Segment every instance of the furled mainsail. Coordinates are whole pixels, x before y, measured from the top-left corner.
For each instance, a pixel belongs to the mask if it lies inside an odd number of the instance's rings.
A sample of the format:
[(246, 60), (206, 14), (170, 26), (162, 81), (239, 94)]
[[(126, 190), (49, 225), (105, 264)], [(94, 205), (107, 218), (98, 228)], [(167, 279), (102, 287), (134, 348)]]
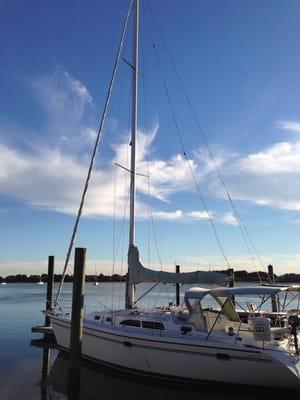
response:
[(226, 274), (217, 272), (201, 271), (188, 272), (176, 273), (152, 270), (144, 267), (141, 263), (139, 257), (139, 252), (137, 246), (130, 246), (128, 254), (128, 264), (129, 284), (136, 284), (144, 282), (154, 282), (173, 283), (192, 284), (196, 283), (211, 284), (216, 284), (222, 286), (226, 286)]

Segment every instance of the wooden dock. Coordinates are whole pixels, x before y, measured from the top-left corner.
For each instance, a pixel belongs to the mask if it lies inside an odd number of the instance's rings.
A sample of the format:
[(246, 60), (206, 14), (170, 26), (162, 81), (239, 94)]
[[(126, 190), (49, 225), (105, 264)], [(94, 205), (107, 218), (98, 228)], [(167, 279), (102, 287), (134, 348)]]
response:
[(51, 326), (36, 326), (31, 328), (31, 332), (36, 333), (40, 333), (45, 334), (54, 335), (53, 327)]

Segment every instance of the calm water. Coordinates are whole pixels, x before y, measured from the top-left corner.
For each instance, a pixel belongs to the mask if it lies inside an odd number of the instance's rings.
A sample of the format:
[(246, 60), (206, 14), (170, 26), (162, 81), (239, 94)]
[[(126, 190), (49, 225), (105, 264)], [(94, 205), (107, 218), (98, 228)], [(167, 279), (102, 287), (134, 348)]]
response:
[[(265, 398), (267, 394), (256, 390), (234, 388), (228, 385), (224, 387), (201, 385), (192, 386), (184, 384), (164, 383), (153, 380), (141, 380), (129, 375), (114, 372), (85, 363), (82, 366), (81, 372), (80, 387), (72, 391), (68, 390), (67, 380), (68, 362), (64, 354), (60, 354), (57, 349), (38, 347), (31, 340), (40, 339), (41, 335), (31, 333), (31, 326), (44, 324), (44, 317), (41, 311), (45, 308), (46, 285), (41, 286), (36, 284), (9, 284), (0, 286), (0, 400), (33, 399), (54, 400), (77, 399), (86, 400), (107, 398), (112, 399), (126, 398), (153, 399), (212, 399), (219, 400), (224, 398), (236, 399), (240, 398), (249, 399)], [(85, 301), (86, 311), (107, 307), (123, 307), (125, 283), (101, 283), (97, 286), (87, 282)], [(174, 287), (170, 285), (162, 285), (141, 301), (141, 306), (159, 305), (174, 301)], [(71, 284), (65, 284), (61, 304), (65, 307), (71, 307)], [(276, 397), (277, 392), (271, 396)]]

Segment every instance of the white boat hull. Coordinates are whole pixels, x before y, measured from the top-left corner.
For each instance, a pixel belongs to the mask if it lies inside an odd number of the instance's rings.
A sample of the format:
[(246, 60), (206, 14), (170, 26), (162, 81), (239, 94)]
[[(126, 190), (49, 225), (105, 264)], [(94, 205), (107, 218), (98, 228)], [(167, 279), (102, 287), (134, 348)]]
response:
[[(191, 380), (241, 384), (276, 387), (284, 387), (300, 389), (299, 370), (299, 364), (292, 370), (277, 358), (271, 356), (264, 351), (250, 349), (244, 350), (223, 347), (210, 346), (208, 342), (204, 344), (191, 343), (187, 340), (165, 339), (159, 336), (142, 336), (99, 327), (84, 326), (82, 356), (96, 362), (144, 374), (177, 379), (186, 379)], [(69, 350), (70, 330), (70, 321), (62, 317), (55, 317), (51, 319), (58, 345), (65, 350)]]

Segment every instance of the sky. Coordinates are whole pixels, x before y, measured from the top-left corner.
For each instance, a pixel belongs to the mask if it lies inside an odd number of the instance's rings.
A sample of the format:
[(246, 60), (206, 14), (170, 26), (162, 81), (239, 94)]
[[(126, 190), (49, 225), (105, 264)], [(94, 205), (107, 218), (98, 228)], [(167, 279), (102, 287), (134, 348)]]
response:
[[(300, 272), (300, 24), (300, 2), (295, 0), (223, 1), (190, 0), (184, 3), (179, 0), (142, 0), (140, 20), (140, 59), (137, 152), (136, 240), (144, 265), (171, 271), (178, 262), (183, 270), (236, 268), (250, 271), (263, 270), (272, 262), (275, 273)], [(18, 273), (28, 274), (46, 272), (48, 254), (56, 256), (56, 272), (60, 274), (67, 251), (110, 79), (128, 3), (124, 0), (96, 1), (32, 1), (1, 0), (0, 31), (0, 215), (0, 276)], [(131, 69), (127, 63), (132, 61), (132, 21), (131, 17), (114, 89), (75, 246), (87, 248), (88, 273), (125, 273), (128, 236), (128, 195), (129, 173), (115, 164), (130, 168), (130, 145)], [(197, 118), (196, 122), (185, 96), (185, 92)], [(68, 272), (72, 271), (72, 258)]]

